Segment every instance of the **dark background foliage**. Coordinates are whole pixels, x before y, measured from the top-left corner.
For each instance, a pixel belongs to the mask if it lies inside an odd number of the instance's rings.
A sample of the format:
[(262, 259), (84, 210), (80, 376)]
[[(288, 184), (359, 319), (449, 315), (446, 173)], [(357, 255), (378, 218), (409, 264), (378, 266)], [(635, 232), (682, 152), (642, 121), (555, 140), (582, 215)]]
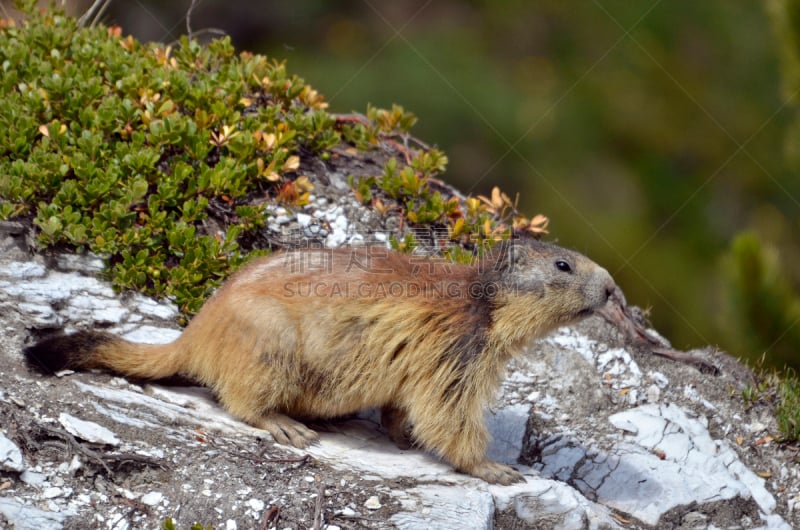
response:
[[(488, 194), (493, 185), (520, 196), (520, 207), (529, 214), (540, 212), (550, 216), (552, 236), (562, 244), (583, 251), (610, 270), (633, 303), (651, 308), (652, 322), (680, 348), (716, 343), (734, 354), (758, 358), (764, 353), (777, 365), (798, 364), (800, 345), (800, 250), (797, 233), (800, 223), (800, 155), (795, 110), (799, 90), (795, 1), (747, 2), (676, 0), (510, 1), (353, 1), (286, 0), (267, 2), (200, 0), (191, 11), (191, 29), (198, 38), (209, 39), (217, 29), (231, 36), (236, 47), (280, 58), (327, 97), (334, 112), (364, 111), (368, 102), (385, 108), (396, 102), (420, 116), (414, 134), (444, 149), (451, 161), (445, 178), (468, 192)], [(187, 31), (188, 2), (112, 2), (100, 19), (144, 40), (171, 42)]]

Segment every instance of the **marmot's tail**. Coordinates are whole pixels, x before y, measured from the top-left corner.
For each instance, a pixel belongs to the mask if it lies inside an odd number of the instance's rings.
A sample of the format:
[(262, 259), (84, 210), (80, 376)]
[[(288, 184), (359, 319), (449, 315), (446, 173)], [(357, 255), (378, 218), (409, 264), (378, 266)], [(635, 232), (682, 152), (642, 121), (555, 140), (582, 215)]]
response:
[(179, 349), (176, 344), (156, 345), (133, 343), (108, 333), (89, 331), (81, 331), (67, 335), (59, 335), (45, 339), (27, 348), (23, 352), (29, 364), (34, 368), (42, 372), (51, 373), (66, 369), (104, 369), (124, 375), (148, 379), (157, 379), (164, 378), (177, 374), (181, 369)]

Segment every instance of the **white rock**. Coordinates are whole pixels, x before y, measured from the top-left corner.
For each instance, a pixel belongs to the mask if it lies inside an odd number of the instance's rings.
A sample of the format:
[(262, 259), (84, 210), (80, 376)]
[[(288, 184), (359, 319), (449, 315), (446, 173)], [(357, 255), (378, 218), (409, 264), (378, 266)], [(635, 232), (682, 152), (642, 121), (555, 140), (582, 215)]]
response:
[(443, 485), (421, 485), (408, 491), (408, 493), (418, 498), (420, 505), (417, 510), (397, 513), (389, 520), (402, 530), (418, 530), (435, 528), (441, 530), (486, 529), (491, 528), (495, 512), (495, 506), (492, 496), (485, 488), (479, 489), (454, 488)]
[(310, 225), (312, 218), (312, 216), (308, 214), (302, 213), (297, 213), (296, 215), (296, 219), (298, 223), (299, 224), (303, 227), (306, 227)]
[(92, 310), (90, 318), (95, 322), (109, 324), (116, 324), (122, 322), (125, 317), (129, 315), (129, 311), (125, 308), (118, 304), (111, 304), (111, 303), (103, 307), (99, 307)]
[(33, 506), (21, 504), (13, 499), (0, 497), (0, 513), (11, 525), (15, 530), (61, 530), (68, 514), (41, 510)]
[(36, 487), (40, 487), (47, 483), (46, 477), (43, 473), (35, 472), (30, 470), (26, 470), (19, 476), (23, 483)]
[(263, 510), (265, 506), (264, 502), (258, 499), (253, 498), (249, 500), (246, 503), (251, 509), (257, 512), (259, 512)]
[(229, 519), (228, 519), (225, 524), (225, 530), (237, 530), (237, 524), (235, 520)]
[(652, 384), (647, 388), (646, 393), (646, 398), (648, 402), (652, 403), (656, 403), (659, 401), (661, 392), (659, 388), (656, 384)]
[(39, 324), (60, 324), (61, 320), (52, 308), (51, 306), (39, 303), (22, 302), (18, 304), (18, 309), (32, 318)]
[(130, 490), (125, 488), (118, 487), (117, 490), (124, 497), (129, 500), (133, 500), (137, 499), (138, 495), (134, 493)]
[(767, 426), (764, 423), (757, 421), (754, 422), (749, 424), (745, 426), (750, 432), (755, 433), (759, 433), (763, 431), (767, 430)]
[(353, 517), (357, 515), (356, 511), (349, 507), (345, 507), (339, 512), (342, 516), (347, 517)]
[(130, 332), (124, 334), (124, 338), (133, 342), (149, 344), (166, 344), (175, 340), (180, 336), (181, 332), (175, 329), (158, 327), (146, 325), (147, 326), (141, 326)]
[(370, 496), (364, 504), (364, 507), (370, 510), (376, 510), (381, 508), (382, 506), (377, 496)]
[(57, 487), (47, 487), (42, 492), (42, 496), (47, 499), (50, 499), (62, 496), (64, 492), (61, 488)]
[(332, 232), (326, 237), (325, 244), (326, 248), (335, 248), (341, 246), (347, 239), (347, 234), (346, 232), (336, 228), (334, 228)]
[(659, 388), (663, 389), (667, 387), (669, 383), (669, 379), (665, 375), (660, 372), (654, 371), (650, 371), (647, 375)]
[(44, 276), (46, 272), (46, 270), (44, 266), (40, 264), (31, 262), (19, 262), (15, 261), (10, 263), (5, 264), (2, 272), (3, 276), (18, 279), (25, 279)]
[(22, 453), (18, 447), (9, 439), (0, 432), (0, 469), (15, 472), (22, 472), (24, 469)]
[(162, 493), (157, 491), (153, 491), (144, 495), (139, 500), (146, 505), (151, 506), (155, 506), (161, 503), (164, 497)]
[[(764, 487), (764, 482), (745, 466), (727, 443), (713, 440), (707, 429), (707, 420), (703, 417), (694, 417), (680, 406), (648, 404), (612, 415), (609, 420), (614, 426), (631, 433), (634, 441), (625, 451), (624, 457), (597, 458), (591, 466), (583, 464), (584, 473), (606, 475), (597, 491), (598, 502), (627, 513), (634, 513), (647, 524), (656, 525), (663, 513), (677, 506), (725, 500), (737, 497), (754, 499), (764, 513), (770, 514), (775, 508), (776, 500)], [(643, 475), (649, 479), (635, 490), (631, 490), (630, 483)], [(658, 504), (651, 502), (655, 495), (663, 500)], [(654, 474), (649, 471), (657, 468), (660, 473)]]
[(493, 434), (491, 443), (487, 452), (487, 458), (504, 463), (515, 463), (520, 455), (527, 421), (530, 411), (530, 406), (526, 404), (517, 404), (494, 411), (485, 415), (487, 426)]
[(120, 444), (120, 441), (112, 431), (94, 422), (82, 420), (66, 413), (61, 413), (58, 419), (62, 426), (71, 434), (83, 440), (94, 443), (98, 443), (116, 446)]
[(338, 229), (342, 231), (346, 232), (349, 225), (349, 222), (346, 216), (340, 214), (332, 223), (334, 229)]
[(105, 264), (103, 259), (95, 254), (82, 255), (78, 254), (62, 254), (56, 257), (57, 266), (61, 269), (80, 272), (93, 273), (102, 272), (105, 268)]
[(343, 210), (340, 206), (336, 206), (323, 213), (325, 219), (329, 222), (333, 222), (340, 215)]
[(69, 467), (66, 469), (71, 473), (73, 473), (80, 469), (83, 465), (80, 458), (79, 459), (77, 454), (71, 458), (73, 459), (69, 461)]

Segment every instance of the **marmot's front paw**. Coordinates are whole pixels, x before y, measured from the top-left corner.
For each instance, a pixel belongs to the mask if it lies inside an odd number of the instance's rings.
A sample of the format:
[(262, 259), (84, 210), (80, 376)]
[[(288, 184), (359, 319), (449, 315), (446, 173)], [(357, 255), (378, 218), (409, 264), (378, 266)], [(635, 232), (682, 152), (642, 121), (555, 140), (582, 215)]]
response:
[(508, 485), (520, 482), (525, 482), (524, 476), (519, 472), (509, 466), (488, 460), (485, 460), (468, 470), (463, 470), (468, 474), (492, 484)]
[(301, 423), (286, 416), (281, 414), (271, 414), (263, 418), (259, 427), (267, 431), (272, 435), (276, 442), (285, 445), (291, 445), (300, 448), (305, 448), (318, 440), (318, 434)]

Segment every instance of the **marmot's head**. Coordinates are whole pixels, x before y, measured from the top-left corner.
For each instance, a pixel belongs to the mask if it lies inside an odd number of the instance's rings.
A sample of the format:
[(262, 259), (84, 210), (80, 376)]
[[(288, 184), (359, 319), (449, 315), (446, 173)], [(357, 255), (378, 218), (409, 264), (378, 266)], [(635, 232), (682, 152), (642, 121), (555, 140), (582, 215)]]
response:
[(607, 271), (580, 253), (552, 244), (531, 240), (504, 243), (496, 249), (497, 260), (484, 272), (484, 278), (498, 285), (496, 300), (501, 303), (514, 300), (523, 301), (542, 318), (541, 325), (552, 327), (568, 323), (587, 316), (604, 305), (615, 288), (615, 283)]

